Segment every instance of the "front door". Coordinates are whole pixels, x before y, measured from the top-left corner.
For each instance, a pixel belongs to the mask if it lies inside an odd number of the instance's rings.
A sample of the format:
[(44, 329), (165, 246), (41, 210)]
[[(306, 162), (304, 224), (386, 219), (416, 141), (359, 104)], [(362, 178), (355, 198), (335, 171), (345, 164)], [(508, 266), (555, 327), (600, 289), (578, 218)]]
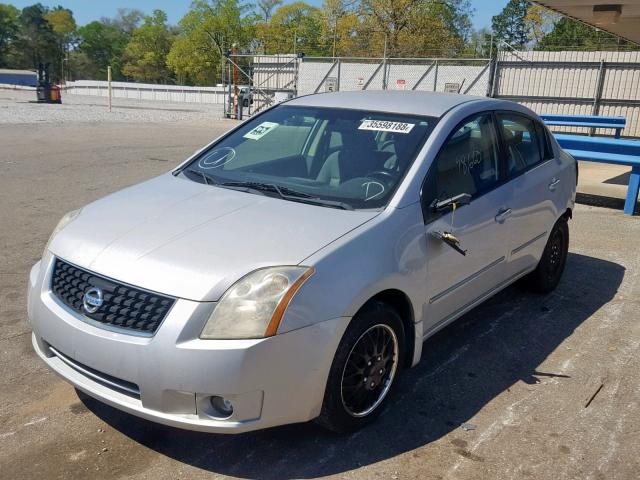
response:
[[(425, 334), (434, 331), (460, 315), (501, 286), (504, 280), (510, 223), (504, 181), (505, 169), (501, 167), (500, 154), (492, 113), (482, 113), (469, 118), (455, 128), (431, 167), (423, 188), (423, 206), (427, 239), (427, 289)], [(467, 205), (436, 209), (434, 204), (465, 193), (472, 197)], [(443, 234), (451, 234), (459, 243), (459, 249), (466, 251), (464, 255), (442, 239)]]

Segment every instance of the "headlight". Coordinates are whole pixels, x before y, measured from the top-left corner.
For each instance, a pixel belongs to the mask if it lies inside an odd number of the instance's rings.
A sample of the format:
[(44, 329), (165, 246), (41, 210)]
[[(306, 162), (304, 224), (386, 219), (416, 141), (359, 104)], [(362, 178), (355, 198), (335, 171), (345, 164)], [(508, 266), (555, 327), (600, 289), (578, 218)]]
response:
[(81, 209), (80, 209), (69, 212), (63, 216), (54, 229), (48, 240), (44, 250), (45, 254), (48, 251), (50, 244), (55, 236), (80, 214)]
[(234, 284), (221, 298), (199, 337), (203, 339), (228, 339), (261, 338), (275, 335), (286, 308), (296, 292), (302, 285), (314, 272), (313, 268), (305, 267), (286, 266), (282, 267), (274, 267), (257, 270), (247, 275)]

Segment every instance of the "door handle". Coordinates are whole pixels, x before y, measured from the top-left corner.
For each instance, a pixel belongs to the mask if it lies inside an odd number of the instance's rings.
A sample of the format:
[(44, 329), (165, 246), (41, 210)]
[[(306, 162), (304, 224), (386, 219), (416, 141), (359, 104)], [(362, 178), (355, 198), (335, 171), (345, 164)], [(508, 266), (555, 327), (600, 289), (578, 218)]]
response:
[(510, 208), (504, 208), (499, 210), (495, 217), (494, 217), (496, 222), (501, 223), (502, 223), (508, 218), (512, 215), (512, 209)]
[(430, 233), (433, 237), (439, 239), (459, 253), (464, 256), (466, 256), (467, 250), (462, 249), (461, 246), (460, 241), (453, 233), (444, 231), (440, 232), (438, 231), (434, 231)]
[(548, 187), (550, 191), (555, 191), (560, 182), (560, 179), (554, 177), (551, 182), (552, 183), (549, 183)]

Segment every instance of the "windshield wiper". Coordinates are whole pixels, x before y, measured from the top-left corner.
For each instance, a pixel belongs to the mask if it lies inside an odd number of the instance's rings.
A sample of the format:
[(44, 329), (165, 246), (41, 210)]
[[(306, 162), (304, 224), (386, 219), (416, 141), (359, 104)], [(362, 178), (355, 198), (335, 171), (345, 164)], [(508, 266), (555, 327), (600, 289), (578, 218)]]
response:
[(346, 203), (338, 201), (324, 199), (283, 186), (270, 183), (265, 183), (250, 181), (234, 181), (222, 182), (200, 170), (192, 168), (185, 171), (199, 176), (204, 180), (205, 184), (262, 195), (264, 195), (268, 192), (274, 193), (281, 199), (286, 200), (347, 210), (354, 210), (352, 206)]
[(262, 195), (266, 194), (258, 188), (254, 188), (247, 183), (247, 184), (240, 182), (221, 182), (214, 177), (205, 173), (200, 170), (194, 169), (188, 169), (187, 172), (195, 174), (201, 177), (204, 181), (206, 185), (212, 185), (225, 188)]
[(216, 179), (205, 173), (200, 170), (199, 170), (192, 168), (186, 170), (187, 172), (192, 173), (201, 177), (207, 185), (214, 185), (218, 183)]
[(263, 192), (267, 191), (275, 193), (282, 199), (292, 201), (348, 210), (353, 210), (352, 206), (343, 202), (324, 199), (283, 186), (270, 183), (252, 182), (226, 182), (219, 184), (219, 186), (234, 187), (242, 187)]
[(284, 198), (291, 196), (292, 197), (307, 198), (312, 198), (311, 195), (291, 189), (290, 188), (270, 183), (266, 183), (251, 181), (233, 181), (229, 182), (220, 183), (220, 186), (225, 186), (244, 187), (264, 191), (275, 192), (279, 197)]
[(285, 199), (314, 205), (325, 206), (345, 210), (355, 210), (350, 204), (344, 202), (324, 199), (317, 197), (295, 197), (289, 196)]

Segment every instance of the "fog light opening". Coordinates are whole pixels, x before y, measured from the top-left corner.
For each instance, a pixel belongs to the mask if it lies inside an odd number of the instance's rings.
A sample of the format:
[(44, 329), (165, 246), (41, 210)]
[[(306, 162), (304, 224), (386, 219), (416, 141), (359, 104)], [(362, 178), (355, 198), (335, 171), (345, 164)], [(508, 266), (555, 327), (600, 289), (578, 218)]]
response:
[(212, 410), (213, 416), (220, 419), (228, 419), (233, 414), (234, 410), (232, 403), (227, 399), (223, 397), (219, 396), (212, 396), (210, 399), (210, 403)]

